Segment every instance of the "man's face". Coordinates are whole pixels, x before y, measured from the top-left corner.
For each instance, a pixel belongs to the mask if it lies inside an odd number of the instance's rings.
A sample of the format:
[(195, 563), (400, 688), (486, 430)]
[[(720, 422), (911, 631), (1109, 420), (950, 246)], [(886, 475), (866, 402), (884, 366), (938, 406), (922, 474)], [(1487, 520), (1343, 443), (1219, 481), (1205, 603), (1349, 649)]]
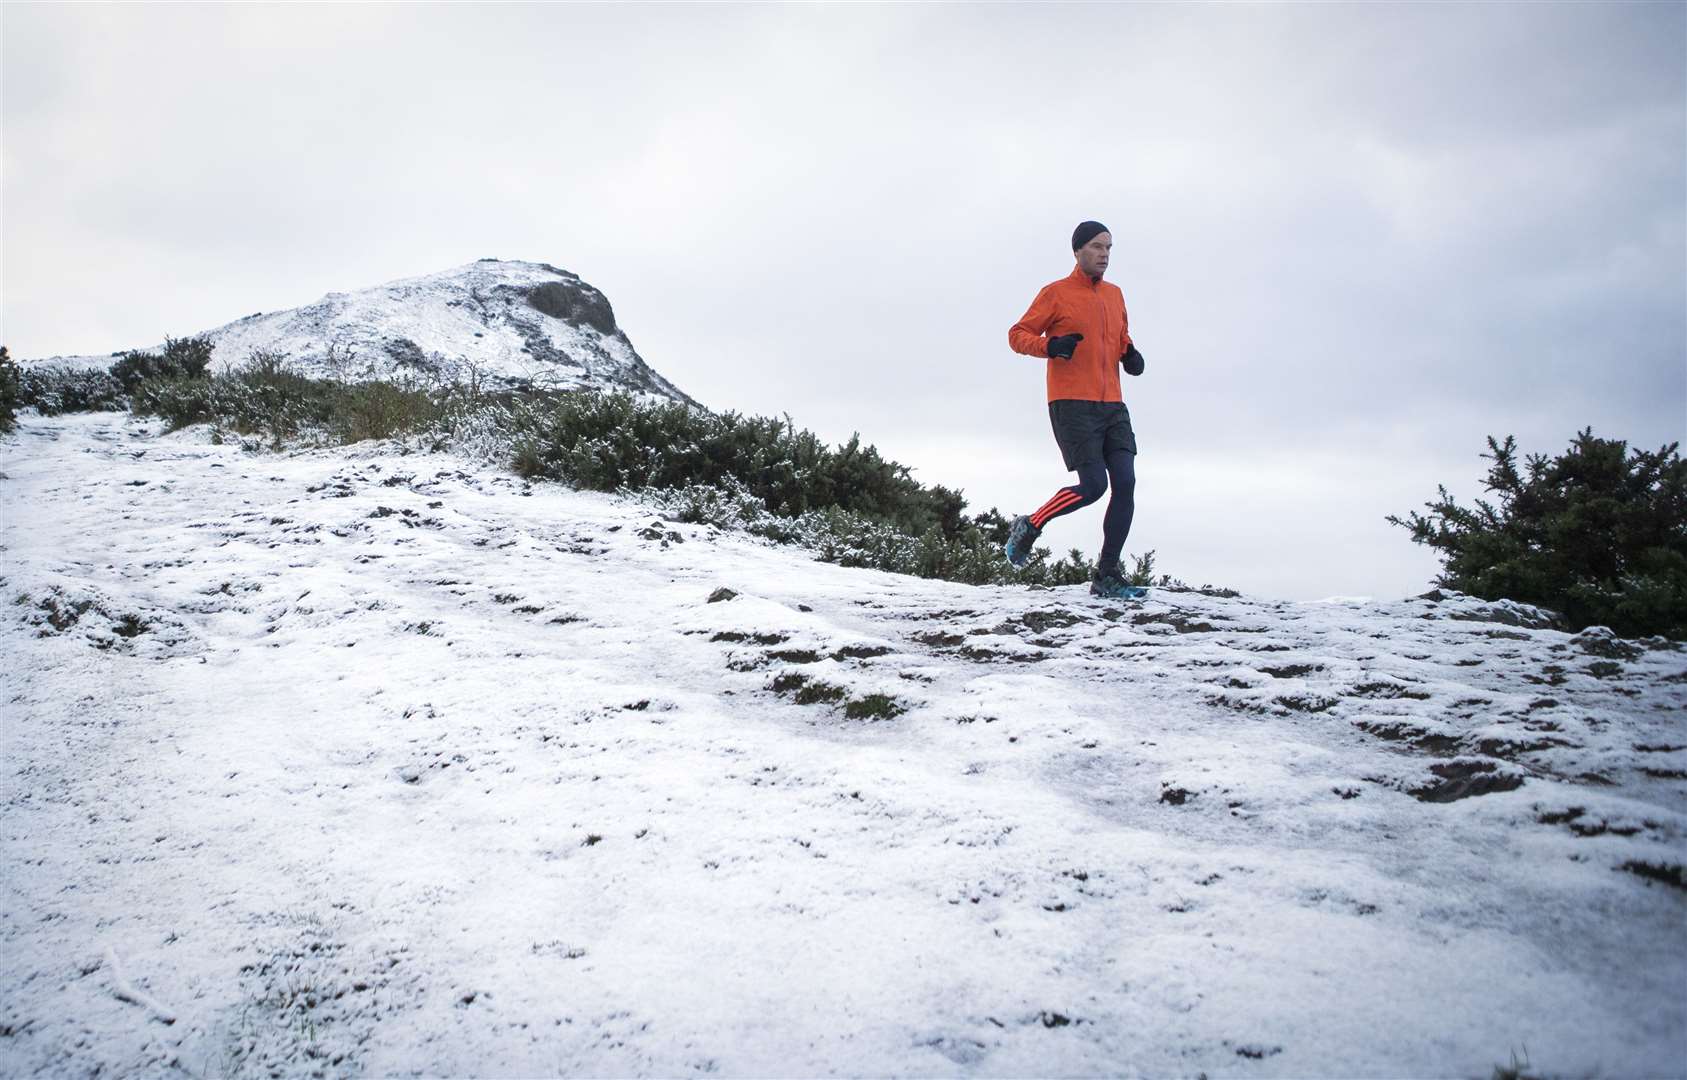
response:
[(1110, 232), (1101, 232), (1091, 239), (1075, 253), (1079, 269), (1092, 278), (1099, 278), (1103, 276), (1108, 265), (1112, 243)]

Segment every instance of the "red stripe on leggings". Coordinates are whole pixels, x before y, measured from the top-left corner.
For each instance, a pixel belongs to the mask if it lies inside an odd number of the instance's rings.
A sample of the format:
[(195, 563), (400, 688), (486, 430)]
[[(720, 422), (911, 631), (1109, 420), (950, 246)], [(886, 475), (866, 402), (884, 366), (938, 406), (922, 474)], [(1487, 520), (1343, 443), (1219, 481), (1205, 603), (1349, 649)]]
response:
[(1066, 489), (1062, 489), (1055, 494), (1045, 505), (1033, 514), (1033, 519), (1039, 522), (1046, 520), (1049, 516), (1075, 501), (1081, 500), (1081, 496), (1076, 492)]
[(1032, 524), (1039, 529), (1055, 514), (1077, 502), (1081, 501), (1081, 497), (1074, 492), (1063, 490), (1031, 516)]

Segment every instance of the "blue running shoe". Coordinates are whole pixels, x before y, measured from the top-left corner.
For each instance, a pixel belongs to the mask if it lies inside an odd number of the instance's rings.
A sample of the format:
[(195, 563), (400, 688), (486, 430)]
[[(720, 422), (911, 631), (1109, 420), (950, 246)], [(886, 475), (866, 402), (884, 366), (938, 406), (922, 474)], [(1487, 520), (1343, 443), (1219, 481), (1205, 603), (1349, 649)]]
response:
[(1012, 520), (1009, 536), (1004, 547), (1004, 552), (1011, 565), (1020, 569), (1029, 561), (1034, 544), (1040, 536), (1041, 531), (1034, 526), (1028, 516), (1022, 515)]
[(1091, 584), (1090, 591), (1092, 595), (1106, 598), (1136, 600), (1147, 596), (1148, 589), (1129, 584), (1117, 568), (1098, 570)]

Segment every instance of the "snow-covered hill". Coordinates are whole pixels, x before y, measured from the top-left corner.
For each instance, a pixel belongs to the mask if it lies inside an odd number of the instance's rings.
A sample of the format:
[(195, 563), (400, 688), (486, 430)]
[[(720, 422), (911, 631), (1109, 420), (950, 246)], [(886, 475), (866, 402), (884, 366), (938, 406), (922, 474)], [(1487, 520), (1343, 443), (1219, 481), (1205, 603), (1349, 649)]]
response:
[[(347, 378), (482, 377), (522, 385), (628, 391), (691, 400), (644, 362), (616, 323), (608, 298), (575, 275), (544, 263), (485, 259), (443, 272), (398, 281), (350, 293), (332, 292), (313, 304), (285, 311), (254, 314), (203, 333), (214, 343), (213, 371), (224, 371), (262, 350), (284, 354), (306, 374)], [(106, 367), (115, 356), (74, 356), (27, 360), (22, 363)]]
[(655, 518), (639, 503), (527, 483), (460, 457), (366, 446), (266, 457), (115, 414), (25, 418), (0, 448), (2, 787), (0, 791), (0, 1073), (7, 1075), (816, 1075), (1481, 1076), (1525, 1057), (1533, 1075), (1680, 1076), (1687, 1043), (1687, 654), (1667, 643), (1545, 629), (1532, 609), (1453, 596), (1384, 603), (1286, 603), (1158, 591), (1136, 606), (1099, 602), (1080, 589), (975, 588), (815, 563), (798, 551)]

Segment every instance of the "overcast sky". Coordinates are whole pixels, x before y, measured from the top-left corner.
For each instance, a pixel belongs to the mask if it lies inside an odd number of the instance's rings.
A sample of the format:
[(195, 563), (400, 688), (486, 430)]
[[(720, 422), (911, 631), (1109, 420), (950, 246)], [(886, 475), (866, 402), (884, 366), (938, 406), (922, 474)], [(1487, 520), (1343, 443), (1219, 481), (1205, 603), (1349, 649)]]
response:
[[(1011, 353), (1005, 334), (1042, 285), (1071, 271), (1070, 232), (1085, 217), (1112, 227), (1113, 264), (1148, 371), (1124, 387), (1139, 439), (1137, 518), (1126, 554), (1154, 548), (1163, 571), (1273, 597), (1404, 596), (1427, 588), (1438, 562), (1382, 517), (1419, 508), (1441, 482), (1463, 497), (1479, 493), (1485, 435), (1516, 434), (1524, 449), (1558, 453), (1582, 426), (1652, 448), (1687, 436), (1687, 4), (375, 6), (7, 5), (3, 4), (2, 334), (16, 356), (108, 352), (487, 256), (552, 262), (601, 288), (644, 359), (710, 408), (790, 416), (833, 442), (857, 432), (928, 482), (963, 488), (974, 507), (1026, 513), (1067, 482), (1046, 418), (1042, 362)], [(1061, 518), (1044, 536), (1055, 549), (1099, 547), (1100, 507)]]

